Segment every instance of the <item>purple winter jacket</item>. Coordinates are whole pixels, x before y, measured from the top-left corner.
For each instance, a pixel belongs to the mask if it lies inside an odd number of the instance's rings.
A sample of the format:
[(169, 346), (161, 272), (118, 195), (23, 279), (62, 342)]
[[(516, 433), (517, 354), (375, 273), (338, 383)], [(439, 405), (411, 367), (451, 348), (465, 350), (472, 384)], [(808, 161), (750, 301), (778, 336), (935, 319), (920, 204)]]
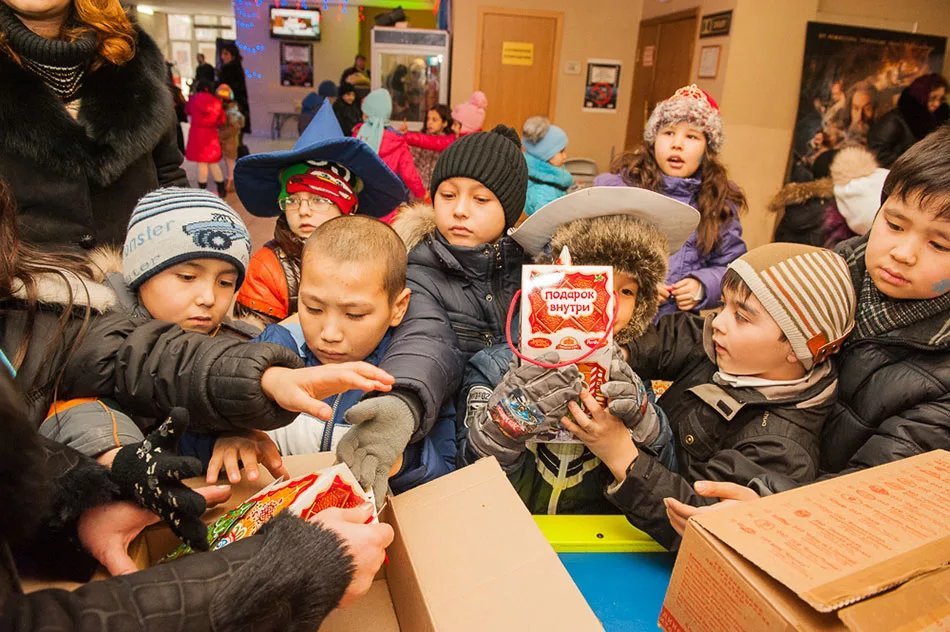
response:
[[(726, 270), (726, 266), (747, 251), (747, 247), (742, 238), (742, 228), (736, 213), (734, 212), (732, 221), (721, 228), (715, 247), (709, 254), (703, 255), (697, 247), (697, 235), (694, 231), (680, 249), (669, 258), (669, 271), (666, 281), (667, 285), (671, 285), (687, 277), (696, 278), (705, 288), (704, 298), (694, 311), (716, 307), (721, 303), (721, 282)], [(701, 182), (700, 178), (680, 178), (663, 175), (663, 186), (660, 192), (667, 196), (696, 208)], [(619, 174), (605, 173), (597, 176), (593, 181), (593, 186), (630, 186)], [(675, 301), (671, 299), (661, 304), (656, 317), (677, 312)]]

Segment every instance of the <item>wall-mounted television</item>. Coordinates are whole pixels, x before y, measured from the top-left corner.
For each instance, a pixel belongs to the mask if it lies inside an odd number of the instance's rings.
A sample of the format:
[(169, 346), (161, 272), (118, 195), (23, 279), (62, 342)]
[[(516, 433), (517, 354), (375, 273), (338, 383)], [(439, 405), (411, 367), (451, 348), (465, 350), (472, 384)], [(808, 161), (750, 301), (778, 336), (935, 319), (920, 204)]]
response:
[(270, 33), (273, 38), (313, 41), (319, 41), (321, 32), (321, 13), (319, 9), (300, 9), (271, 6), (270, 11)]

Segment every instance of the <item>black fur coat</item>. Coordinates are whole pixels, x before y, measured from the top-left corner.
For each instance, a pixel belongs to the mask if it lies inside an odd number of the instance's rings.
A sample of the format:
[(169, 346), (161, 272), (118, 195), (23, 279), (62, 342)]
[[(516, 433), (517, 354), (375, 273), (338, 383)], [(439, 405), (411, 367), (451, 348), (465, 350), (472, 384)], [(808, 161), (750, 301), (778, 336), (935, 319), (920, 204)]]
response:
[(87, 74), (79, 93), (80, 107), (77, 121), (67, 111), (57, 96), (36, 76), (0, 53), (0, 176), (9, 181), (20, 210), (22, 237), (35, 243), (88, 248), (107, 243), (122, 244), (133, 205), (144, 194), (160, 186), (188, 186), (187, 179), (181, 167), (182, 157), (177, 145), (173, 105), (165, 81), (166, 73), (162, 54), (151, 38), (139, 30), (135, 57), (124, 66), (105, 65)]

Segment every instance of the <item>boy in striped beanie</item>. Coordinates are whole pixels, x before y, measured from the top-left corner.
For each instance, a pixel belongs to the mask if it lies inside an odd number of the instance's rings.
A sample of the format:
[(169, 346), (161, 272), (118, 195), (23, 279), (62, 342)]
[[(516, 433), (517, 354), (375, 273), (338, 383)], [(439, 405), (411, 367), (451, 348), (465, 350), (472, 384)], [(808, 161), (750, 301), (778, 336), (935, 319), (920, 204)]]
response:
[(723, 280), (723, 309), (707, 319), (683, 312), (661, 318), (644, 335), (627, 345), (630, 365), (641, 377), (674, 381), (657, 403), (668, 415), (670, 442), (652, 449), (633, 443), (630, 430), (585, 393), (580, 399), (591, 412), (587, 415), (575, 402), (569, 405), (571, 417), (561, 421), (607, 465), (615, 480), (606, 489), (607, 498), (625, 514), (630, 522), (670, 549), (679, 546), (679, 537), (667, 518), (667, 505), (672, 499), (694, 506), (717, 501), (696, 494), (692, 484), (700, 480), (727, 481), (747, 486), (777, 473), (805, 485), (818, 475), (820, 432), (835, 403), (837, 375), (828, 356), (837, 352), (853, 328), (856, 300), (846, 261), (833, 251), (800, 244), (774, 243), (750, 251), (731, 264)]

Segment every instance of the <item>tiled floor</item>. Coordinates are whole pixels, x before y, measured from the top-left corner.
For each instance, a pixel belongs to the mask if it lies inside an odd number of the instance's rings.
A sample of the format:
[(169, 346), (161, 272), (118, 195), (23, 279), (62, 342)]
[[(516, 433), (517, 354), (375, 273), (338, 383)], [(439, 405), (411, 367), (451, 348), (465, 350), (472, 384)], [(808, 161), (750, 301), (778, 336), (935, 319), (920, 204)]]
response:
[[(252, 246), (255, 251), (273, 237), (275, 218), (262, 218), (254, 216), (247, 212), (234, 192), (228, 194), (226, 201), (240, 213), (247, 226), (252, 238)], [(264, 137), (257, 137), (247, 136), (245, 141), (252, 153), (258, 153), (291, 148), (295, 140), (295, 138), (274, 140)], [(197, 164), (186, 160), (183, 165), (192, 186), (196, 186), (197, 180)], [(186, 139), (188, 132), (188, 124), (184, 124), (183, 129)]]

